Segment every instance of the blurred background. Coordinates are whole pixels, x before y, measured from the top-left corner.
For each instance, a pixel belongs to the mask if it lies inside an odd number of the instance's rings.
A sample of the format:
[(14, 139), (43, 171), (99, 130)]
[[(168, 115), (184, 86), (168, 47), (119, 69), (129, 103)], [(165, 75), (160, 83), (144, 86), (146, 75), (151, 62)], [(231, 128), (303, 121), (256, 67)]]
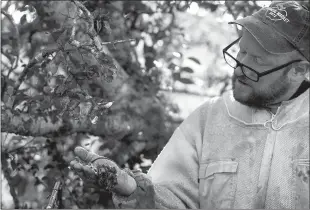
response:
[(147, 171), (169, 139), (175, 129), (188, 115), (208, 98), (220, 95), (231, 88), (231, 78), (233, 71), (225, 62), (222, 56), (222, 49), (237, 38), (241, 29), (227, 22), (252, 14), (260, 8), (269, 5), (272, 1), (94, 1), (1, 1), (1, 152), (2, 208), (45, 208), (57, 179), (63, 183), (60, 208), (114, 208), (110, 193), (100, 193), (93, 189), (84, 188), (81, 181), (68, 167), (68, 163), (74, 158), (73, 149), (79, 145), (101, 155), (111, 158), (122, 167)]

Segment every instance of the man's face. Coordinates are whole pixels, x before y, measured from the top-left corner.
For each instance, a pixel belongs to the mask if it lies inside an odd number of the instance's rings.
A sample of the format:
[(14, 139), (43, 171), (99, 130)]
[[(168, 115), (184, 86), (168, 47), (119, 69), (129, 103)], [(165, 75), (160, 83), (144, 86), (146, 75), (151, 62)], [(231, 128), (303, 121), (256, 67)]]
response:
[[(287, 93), (290, 87), (290, 83), (288, 78), (284, 70), (280, 70), (259, 78), (258, 82), (253, 81), (244, 76), (242, 72), (240, 67), (236, 67), (232, 80), (234, 98), (239, 102), (246, 105), (258, 107), (265, 107), (270, 104), (279, 103), (278, 99)], [(287, 62), (288, 59), (285, 57), (282, 59), (266, 51), (249, 32), (245, 30), (239, 44), (240, 50), (238, 53), (237, 58), (240, 62), (252, 68), (258, 72), (263, 72), (270, 69), (274, 68)]]

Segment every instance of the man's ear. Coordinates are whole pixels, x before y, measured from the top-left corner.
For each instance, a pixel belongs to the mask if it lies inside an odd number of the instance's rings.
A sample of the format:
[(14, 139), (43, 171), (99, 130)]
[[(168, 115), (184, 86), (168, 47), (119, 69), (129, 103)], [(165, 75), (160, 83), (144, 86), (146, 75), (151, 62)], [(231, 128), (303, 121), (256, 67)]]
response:
[(297, 82), (305, 80), (310, 80), (309, 76), (310, 68), (310, 63), (307, 61), (300, 61), (302, 62), (294, 63), (292, 64), (290, 69), (288, 75), (291, 81), (295, 81)]

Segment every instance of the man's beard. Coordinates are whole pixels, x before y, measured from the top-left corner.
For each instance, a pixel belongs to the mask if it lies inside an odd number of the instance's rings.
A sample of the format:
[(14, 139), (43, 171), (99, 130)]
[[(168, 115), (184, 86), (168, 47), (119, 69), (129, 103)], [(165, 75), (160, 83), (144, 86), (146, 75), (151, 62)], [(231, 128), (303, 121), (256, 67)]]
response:
[(244, 81), (248, 80), (244, 75), (237, 78), (234, 74), (232, 78), (233, 95), (236, 101), (240, 102), (242, 104), (255, 107), (258, 108), (265, 108), (273, 104), (278, 103), (277, 99), (278, 99), (287, 93), (289, 89), (289, 83), (285, 80), (287, 79), (284, 75), (282, 76), (272, 84), (267, 87), (262, 87), (261, 89), (257, 90), (249, 86), (247, 88), (251, 89), (250, 93), (245, 97), (238, 97), (238, 94), (235, 89), (235, 84), (237, 79)]

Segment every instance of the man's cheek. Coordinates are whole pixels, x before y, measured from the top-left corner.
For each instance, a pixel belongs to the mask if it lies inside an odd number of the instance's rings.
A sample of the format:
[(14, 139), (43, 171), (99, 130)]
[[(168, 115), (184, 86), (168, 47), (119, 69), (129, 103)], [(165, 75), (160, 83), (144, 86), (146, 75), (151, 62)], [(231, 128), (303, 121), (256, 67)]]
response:
[(232, 82), (233, 86), (236, 81), (236, 76), (234, 74), (232, 77)]
[(232, 77), (232, 88), (234, 89), (236, 85), (237, 78), (234, 74)]

